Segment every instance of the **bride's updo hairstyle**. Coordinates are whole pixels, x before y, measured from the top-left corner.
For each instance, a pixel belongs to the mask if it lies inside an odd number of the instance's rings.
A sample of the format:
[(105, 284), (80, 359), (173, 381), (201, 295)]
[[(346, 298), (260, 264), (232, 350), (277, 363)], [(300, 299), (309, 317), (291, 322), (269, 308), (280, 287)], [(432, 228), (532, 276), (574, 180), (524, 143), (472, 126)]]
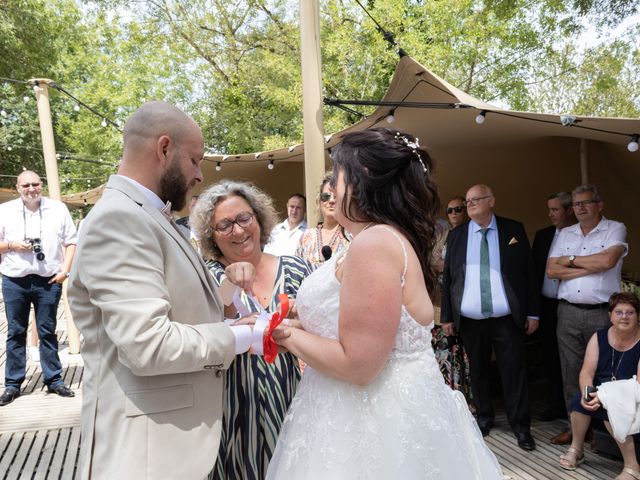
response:
[(384, 128), (375, 128), (363, 131), (345, 134), (340, 144), (333, 148), (331, 154), (334, 164), (334, 182), (337, 181), (339, 171), (343, 172), (346, 194), (340, 207), (343, 215), (351, 221), (362, 222), (370, 221), (392, 225), (402, 232), (409, 240), (416, 252), (423, 271), (427, 288), (431, 292), (435, 289), (436, 277), (430, 262), (435, 241), (436, 219), (440, 206), (438, 191), (433, 178), (433, 161), (429, 153), (420, 147), (416, 138), (406, 132)]

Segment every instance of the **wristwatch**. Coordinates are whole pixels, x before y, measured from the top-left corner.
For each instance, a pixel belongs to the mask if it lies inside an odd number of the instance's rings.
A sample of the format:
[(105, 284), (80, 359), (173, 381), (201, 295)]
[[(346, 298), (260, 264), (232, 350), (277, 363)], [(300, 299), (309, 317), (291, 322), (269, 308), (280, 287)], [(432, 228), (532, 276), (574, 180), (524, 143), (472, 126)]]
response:
[(62, 273), (67, 279), (70, 275), (70, 273), (66, 271), (62, 271), (59, 273)]
[(576, 258), (576, 255), (570, 255), (568, 258), (569, 262), (569, 266), (572, 268), (574, 268), (576, 267), (574, 262)]

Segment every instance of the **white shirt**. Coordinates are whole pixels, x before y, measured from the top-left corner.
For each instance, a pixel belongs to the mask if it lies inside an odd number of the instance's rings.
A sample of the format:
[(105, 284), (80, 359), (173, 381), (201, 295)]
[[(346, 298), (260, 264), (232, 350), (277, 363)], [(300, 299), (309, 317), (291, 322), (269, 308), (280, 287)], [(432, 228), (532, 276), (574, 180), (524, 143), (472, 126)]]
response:
[[(465, 283), (461, 306), (461, 314), (467, 318), (476, 319), (485, 319), (481, 307), (480, 282), (480, 252), (482, 237), (482, 227), (472, 220), (468, 224), (468, 234)], [(499, 238), (495, 216), (494, 214), (488, 226), (487, 239), (489, 247), (490, 277), (491, 291), (493, 312), (490, 317), (502, 317), (511, 313), (501, 275)]]
[(289, 255), (292, 256), (296, 253), (302, 236), (307, 228), (307, 224), (305, 220), (292, 229), (289, 228), (289, 224), (287, 218), (284, 221), (276, 225), (272, 231), (270, 237), (268, 244), (264, 247), (264, 252), (270, 254), (277, 256)]
[(2, 261), (0, 265), (0, 274), (10, 277), (23, 277), (31, 274), (35, 274), (43, 277), (50, 277), (60, 272), (64, 264), (64, 247), (77, 244), (77, 232), (68, 209), (62, 202), (41, 196), (39, 209), (34, 212), (25, 207), (21, 197), (4, 203), (0, 205), (0, 241), (23, 242), (27, 238), (40, 238), (42, 253), (46, 254), (43, 261), (37, 260), (36, 255), (33, 251), (23, 252), (9, 251), (2, 255)]
[(599, 253), (613, 246), (622, 245), (625, 251), (614, 267), (604, 272), (594, 273), (574, 279), (561, 281), (559, 286), (558, 297), (572, 303), (595, 304), (607, 302), (611, 294), (620, 290), (621, 286), (621, 273), (623, 258), (628, 252), (628, 245), (626, 241), (626, 226), (620, 222), (609, 220), (603, 217), (598, 225), (585, 236), (581, 231), (579, 223), (562, 229), (555, 244), (550, 251), (549, 258), (555, 258), (572, 255), (583, 256)]
[[(559, 279), (553, 279), (549, 278), (545, 271), (542, 288), (542, 295), (547, 298), (554, 299), (558, 299), (558, 291), (560, 282)], [(556, 228), (554, 236), (548, 252), (552, 252), (554, 247), (557, 242), (560, 230)]]
[[(252, 344), (252, 329), (247, 325), (241, 325), (239, 326), (229, 326), (235, 338), (235, 353), (240, 354), (246, 352)], [(138, 188), (148, 201), (159, 210), (163, 209), (165, 205), (158, 195), (138, 182), (126, 176), (120, 176), (128, 181)]]

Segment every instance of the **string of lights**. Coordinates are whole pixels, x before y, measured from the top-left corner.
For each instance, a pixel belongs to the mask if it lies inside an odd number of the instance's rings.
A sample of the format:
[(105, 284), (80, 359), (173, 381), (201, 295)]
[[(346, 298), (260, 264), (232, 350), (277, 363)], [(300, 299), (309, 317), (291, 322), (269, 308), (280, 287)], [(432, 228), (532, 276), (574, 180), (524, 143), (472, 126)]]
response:
[(387, 41), (400, 57), (406, 56), (407, 54), (398, 44), (395, 39), (394, 35), (390, 32), (382, 27), (380, 23), (375, 19), (359, 0), (355, 0), (357, 4), (361, 7), (369, 18), (373, 21), (376, 26), (377, 30), (382, 34), (384, 39)]

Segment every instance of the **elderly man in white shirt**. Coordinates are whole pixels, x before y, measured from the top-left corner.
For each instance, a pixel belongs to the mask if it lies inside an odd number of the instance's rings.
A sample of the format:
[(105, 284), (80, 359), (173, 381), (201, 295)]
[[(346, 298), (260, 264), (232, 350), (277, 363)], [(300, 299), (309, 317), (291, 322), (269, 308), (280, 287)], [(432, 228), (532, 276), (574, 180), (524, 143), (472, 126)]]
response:
[(276, 225), (272, 231), (268, 244), (264, 247), (264, 252), (277, 256), (287, 255), (294, 256), (299, 245), (301, 237), (307, 228), (307, 224), (304, 218), (306, 207), (306, 198), (301, 194), (297, 193), (288, 198), (287, 205), (287, 218), (282, 222)]
[[(578, 379), (588, 341), (595, 331), (610, 324), (607, 310), (608, 300), (611, 294), (620, 290), (623, 257), (627, 255), (626, 228), (622, 223), (606, 219), (602, 214), (604, 203), (596, 185), (581, 185), (572, 192), (573, 208), (578, 224), (562, 229), (549, 255), (546, 272), (549, 277), (561, 280), (558, 292), (558, 341), (566, 405), (570, 404), (572, 396), (580, 389)], [(558, 443), (564, 443), (571, 438), (565, 433), (566, 439), (556, 439)]]
[(16, 188), (21, 197), (0, 205), (0, 253), (3, 257), (0, 269), (2, 276), (2, 289), (8, 324), (5, 372), (5, 391), (0, 397), (0, 406), (7, 405), (20, 395), (20, 388), (25, 378), (26, 356), (26, 337), (30, 308), (34, 304), (36, 324), (40, 340), (40, 362), (42, 367), (44, 383), (50, 392), (65, 397), (74, 397), (74, 392), (64, 385), (61, 375), (62, 368), (58, 353), (58, 342), (56, 334), (57, 309), (62, 291), (62, 283), (68, 278), (77, 243), (77, 233), (68, 210), (63, 203), (42, 196), (42, 181), (34, 171), (24, 171), (18, 176)]

